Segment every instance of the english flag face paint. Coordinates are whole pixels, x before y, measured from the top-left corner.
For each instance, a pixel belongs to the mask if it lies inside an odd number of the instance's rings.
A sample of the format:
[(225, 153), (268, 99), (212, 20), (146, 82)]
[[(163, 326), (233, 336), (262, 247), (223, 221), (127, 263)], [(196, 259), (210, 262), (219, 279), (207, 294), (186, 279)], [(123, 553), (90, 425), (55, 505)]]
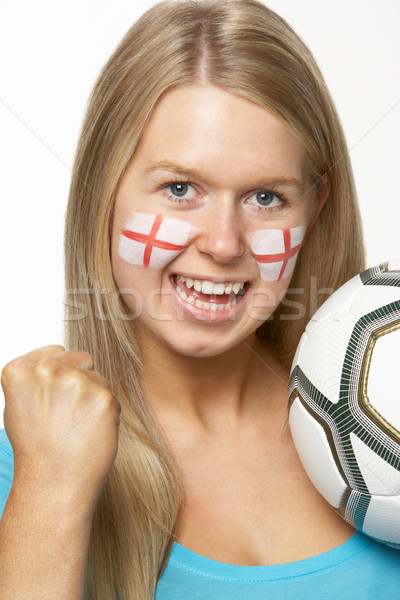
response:
[(303, 225), (289, 229), (268, 229), (260, 230), (254, 233), (251, 242), (251, 249), (260, 269), (261, 277), (264, 281), (278, 281), (289, 276), (293, 272), (298, 252), (300, 249), (305, 235), (306, 229)]
[(118, 250), (119, 255), (127, 262), (134, 265), (140, 265), (157, 269), (162, 269), (186, 248), (196, 231), (194, 227), (184, 220), (145, 213), (134, 213), (124, 229), (120, 235)]

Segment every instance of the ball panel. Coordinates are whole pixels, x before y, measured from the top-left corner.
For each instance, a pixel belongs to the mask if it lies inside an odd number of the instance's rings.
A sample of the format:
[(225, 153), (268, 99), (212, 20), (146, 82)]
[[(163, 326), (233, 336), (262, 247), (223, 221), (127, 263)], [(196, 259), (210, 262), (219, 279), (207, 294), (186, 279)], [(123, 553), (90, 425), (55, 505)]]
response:
[(382, 417), (400, 432), (400, 388), (398, 384), (398, 375), (400, 371), (400, 323), (398, 329), (393, 331), (388, 334), (380, 336), (376, 341), (372, 354), (366, 384), (366, 394), (370, 403)]
[(389, 497), (381, 496), (372, 496), (367, 511), (364, 521), (363, 529), (364, 533), (378, 540), (392, 544), (400, 545), (400, 496), (393, 496)]
[(383, 445), (379, 452), (388, 450), (400, 458), (400, 449), (398, 433), (393, 427), (387, 426), (382, 418), (370, 404), (365, 392), (370, 360), (377, 337), (392, 327), (394, 318), (400, 319), (400, 311), (395, 303), (386, 305), (377, 310), (366, 314), (358, 320), (350, 337), (343, 364), (340, 388), (341, 403), (345, 415), (349, 409), (353, 419), (350, 427), (354, 430), (354, 423), (376, 438), (377, 442)]
[(356, 461), (348, 434), (354, 424), (354, 420), (348, 410), (343, 412), (343, 404), (338, 406), (332, 402), (318, 390), (306, 376), (299, 366), (296, 366), (291, 375), (289, 403), (298, 397), (309, 413), (322, 427), (328, 440), (335, 464), (344, 481), (350, 486), (367, 491), (366, 487)]
[(317, 327), (312, 331), (312, 337), (308, 336), (308, 340), (304, 343), (303, 350), (297, 355), (297, 363), (316, 388), (332, 402), (337, 404), (340, 394), (340, 378), (338, 374), (341, 370), (349, 339), (356, 323), (354, 316), (349, 311), (342, 311), (331, 315), (318, 323)]
[(400, 288), (395, 286), (381, 284), (380, 286), (374, 285), (366, 285), (363, 291), (355, 296), (352, 300), (349, 306), (349, 310), (353, 313), (357, 320), (366, 314), (379, 309), (383, 306), (396, 301), (400, 305)]
[(294, 442), (298, 453), (302, 461), (304, 467), (309, 477), (313, 483), (326, 500), (335, 508), (339, 508), (342, 498), (347, 486), (340, 474), (332, 455), (332, 451), (323, 428), (313, 417), (302, 404), (298, 397), (293, 402), (290, 411), (289, 418), (289, 422)]
[(354, 454), (368, 490), (371, 494), (380, 495), (400, 495), (400, 472), (381, 457), (369, 446), (362, 441), (358, 436), (351, 432), (350, 437)]
[(332, 294), (315, 313), (309, 322), (306, 327), (306, 332), (310, 335), (313, 330), (322, 322), (326, 319), (332, 319), (335, 313), (347, 312), (352, 300), (359, 292), (362, 289), (363, 285), (359, 275), (358, 275), (346, 282), (346, 283)]

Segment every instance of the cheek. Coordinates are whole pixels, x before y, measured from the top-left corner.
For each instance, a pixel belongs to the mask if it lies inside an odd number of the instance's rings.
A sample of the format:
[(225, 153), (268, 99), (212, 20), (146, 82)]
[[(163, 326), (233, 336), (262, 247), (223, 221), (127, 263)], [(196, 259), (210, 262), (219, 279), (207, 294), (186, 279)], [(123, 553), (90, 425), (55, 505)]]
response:
[(283, 280), (267, 281), (260, 281), (253, 291), (252, 293), (252, 297), (249, 303), (248, 312), (250, 319), (254, 321), (258, 326), (270, 318), (282, 301), (288, 288), (290, 279), (281, 279)]
[(113, 258), (112, 265), (114, 278), (118, 289), (118, 294), (125, 299), (125, 296), (138, 298), (139, 294), (142, 295), (144, 290), (147, 286), (145, 279), (146, 274), (143, 267), (130, 265), (124, 261), (116, 254)]
[(165, 217), (161, 214), (133, 213), (120, 233), (117, 249), (117, 253), (123, 260), (132, 265), (140, 265), (146, 268), (161, 269), (167, 265), (186, 248), (196, 233), (196, 229), (189, 223), (181, 219)]
[[(157, 300), (160, 296), (162, 284), (162, 275), (160, 271), (155, 269), (147, 269), (139, 265), (132, 265), (123, 260), (116, 254), (113, 258), (113, 271), (114, 277), (118, 290), (113, 301), (113, 307), (116, 313), (118, 312), (121, 318), (130, 320), (139, 319), (149, 312), (155, 304)], [(119, 308), (121, 301), (127, 309), (128, 317), (125, 311)]]
[(258, 265), (262, 280), (269, 282), (278, 282), (290, 276), (293, 272), (298, 253), (302, 245), (307, 228), (303, 225), (289, 229), (268, 229), (260, 230), (252, 234), (250, 243), (252, 253)]

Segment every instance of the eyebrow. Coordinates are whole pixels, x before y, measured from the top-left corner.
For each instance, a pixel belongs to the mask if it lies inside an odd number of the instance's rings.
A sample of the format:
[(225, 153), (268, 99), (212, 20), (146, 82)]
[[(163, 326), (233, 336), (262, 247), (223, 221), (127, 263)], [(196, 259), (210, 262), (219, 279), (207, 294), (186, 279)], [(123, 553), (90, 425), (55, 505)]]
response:
[(158, 170), (170, 171), (178, 174), (188, 176), (194, 178), (201, 178), (201, 174), (199, 170), (184, 167), (167, 161), (163, 161), (161, 162), (157, 162), (148, 167), (143, 171), (146, 173), (151, 173)]
[[(204, 177), (201, 172), (195, 169), (182, 166), (166, 161), (159, 161), (144, 169), (146, 175), (159, 170), (167, 171), (193, 179), (203, 179)], [(278, 186), (289, 186), (298, 188), (301, 192), (303, 189), (303, 183), (298, 179), (294, 177), (280, 177), (272, 177), (263, 179), (259, 187)]]

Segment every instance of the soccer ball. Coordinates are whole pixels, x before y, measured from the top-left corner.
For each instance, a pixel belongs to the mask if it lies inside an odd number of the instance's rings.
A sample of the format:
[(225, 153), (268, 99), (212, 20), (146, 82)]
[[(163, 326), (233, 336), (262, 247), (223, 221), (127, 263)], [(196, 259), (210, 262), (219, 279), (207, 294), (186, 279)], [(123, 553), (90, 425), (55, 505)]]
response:
[(386, 263), (362, 272), (338, 289), (320, 308), (308, 324), (298, 346), (292, 367), (289, 397), (289, 423), (297, 451), (310, 479), (322, 495), (346, 521), (369, 536), (390, 546), (400, 549), (400, 265), (399, 261)]

